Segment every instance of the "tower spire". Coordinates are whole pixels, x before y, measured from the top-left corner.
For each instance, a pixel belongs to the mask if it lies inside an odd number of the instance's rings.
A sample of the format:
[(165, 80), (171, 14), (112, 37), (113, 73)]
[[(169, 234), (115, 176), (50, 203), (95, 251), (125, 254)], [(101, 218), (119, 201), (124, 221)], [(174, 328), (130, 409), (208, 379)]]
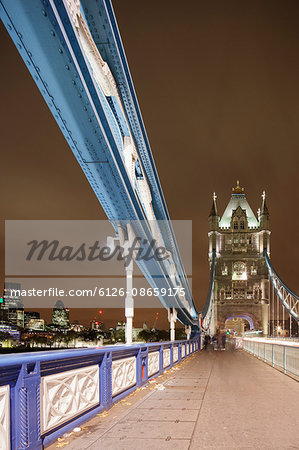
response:
[(232, 188), (232, 194), (244, 194), (244, 188), (240, 187), (239, 180), (237, 180), (237, 184), (235, 188)]
[(269, 212), (266, 202), (266, 194), (264, 190), (261, 197), (262, 197), (262, 204), (261, 211), (261, 215), (265, 215), (269, 217)]
[(216, 203), (217, 196), (215, 192), (214, 192), (212, 197), (213, 201), (212, 199), (212, 204), (210, 212), (209, 217), (215, 217), (215, 216), (217, 217), (218, 215)]

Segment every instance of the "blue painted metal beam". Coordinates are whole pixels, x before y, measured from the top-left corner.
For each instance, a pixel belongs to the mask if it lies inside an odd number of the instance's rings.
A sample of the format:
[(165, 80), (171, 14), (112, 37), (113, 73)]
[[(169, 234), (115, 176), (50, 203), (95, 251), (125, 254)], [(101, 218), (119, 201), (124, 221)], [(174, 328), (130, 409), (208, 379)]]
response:
[[(0, 5), (1, 18), (52, 113), (90, 184), (112, 224), (117, 228), (118, 224), (134, 221), (137, 235), (151, 241), (152, 234), (135, 186), (133, 186), (125, 165), (123, 151), (123, 137), (131, 132), (152, 196), (152, 205), (156, 220), (164, 220), (158, 223), (166, 247), (172, 254), (189, 306), (183, 305), (179, 297), (172, 298), (160, 296), (161, 301), (165, 307), (176, 307), (179, 311), (178, 317), (183, 323), (197, 325), (198, 317), (173, 231), (144, 126), (111, 3), (107, 0), (92, 1), (82, 0), (83, 13), (91, 35), (102, 57), (106, 59), (117, 85), (126, 117), (124, 117), (118, 103), (113, 96), (105, 96), (94, 76), (93, 71), (84, 53), (70, 14), (63, 0), (1, 0)], [(152, 286), (159, 289), (172, 287), (165, 265), (151, 259), (150, 263), (142, 261), (137, 264)]]

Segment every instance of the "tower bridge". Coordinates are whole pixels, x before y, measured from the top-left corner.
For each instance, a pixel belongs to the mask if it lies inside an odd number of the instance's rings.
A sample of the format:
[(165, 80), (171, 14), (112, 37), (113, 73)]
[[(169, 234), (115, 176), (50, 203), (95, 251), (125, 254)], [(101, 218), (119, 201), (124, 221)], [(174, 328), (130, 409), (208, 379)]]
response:
[(216, 249), (215, 283), (214, 298), (214, 327), (225, 329), (227, 321), (240, 318), (247, 323), (251, 330), (261, 330), (264, 335), (268, 335), (269, 309), (269, 278), (267, 266), (264, 257), (264, 247), (270, 254), (270, 243), (269, 212), (267, 207), (265, 193), (263, 193), (261, 208), (258, 213), (258, 217), (255, 216), (246, 198), (244, 188), (240, 188), (239, 180), (236, 187), (232, 189), (232, 194), (229, 202), (222, 216), (217, 213), (216, 198), (214, 194), (209, 220), (209, 259), (212, 260), (212, 249)]
[[(269, 338), (291, 337), (299, 318), (299, 298), (281, 279), (270, 260), (270, 224), (265, 192), (257, 217), (253, 212), (239, 183), (233, 188), (230, 200), (222, 216), (218, 214), (215, 193), (209, 217), (209, 249), (210, 279), (207, 298), (201, 311), (196, 308), (169, 215), (139, 107), (116, 20), (110, 0), (0, 0), (0, 14), (3, 22), (115, 231), (115, 235), (108, 239), (111, 248), (118, 241), (126, 252), (136, 237), (148, 242), (155, 241), (156, 248), (163, 246), (167, 252), (167, 259), (135, 260), (126, 268), (127, 282), (125, 308), (127, 323), (126, 334), (127, 346), (3, 356), (0, 362), (0, 436), (2, 449), (41, 449), (96, 415), (100, 414), (125, 397), (171, 370), (177, 370), (181, 363), (186, 362), (177, 381), (165, 379), (157, 389), (162, 391), (144, 409), (157, 409), (151, 419), (141, 419), (148, 435), (158, 428), (160, 434), (152, 448), (174, 448), (181, 444), (186, 448), (212, 448), (215, 437), (211, 424), (216, 400), (211, 393), (217, 391), (224, 365), (234, 367), (240, 384), (246, 366), (253, 378), (264, 371), (273, 386), (282, 385), (293, 415), (288, 422), (289, 427), (294, 425), (294, 418), (298, 413), (291, 390), (298, 392), (298, 384), (244, 353), (197, 352), (202, 349), (202, 336), (228, 330), (239, 336), (242, 348), (295, 377), (299, 376), (299, 347), (296, 341), (283, 342)], [(133, 268), (136, 263), (151, 287), (159, 290), (159, 300), (168, 311), (171, 333), (171, 342), (131, 345), (134, 305), (132, 293)], [(136, 425), (129, 438), (111, 436), (106, 429), (95, 448), (120, 448), (121, 441), (129, 440), (121, 448), (134, 448), (132, 440), (142, 445), (141, 426)], [(233, 418), (237, 421), (248, 404), (242, 385), (236, 384), (242, 407), (234, 411)], [(187, 341), (175, 341), (175, 324), (177, 320), (186, 326)], [(235, 438), (226, 441), (228, 448), (239, 448), (238, 430), (234, 429)], [(232, 396), (231, 371), (226, 369), (227, 394)], [(154, 424), (155, 416), (164, 421), (168, 434)], [(299, 437), (290, 433), (286, 442), (288, 446), (294, 446)], [(272, 400), (272, 393), (265, 391), (261, 409)], [(226, 423), (217, 442), (221, 446), (221, 440), (230, 424)], [(249, 338), (249, 331), (262, 334), (263, 338)], [(255, 385), (248, 386), (250, 395), (256, 395)], [(167, 296), (168, 288), (175, 289), (175, 295)], [(249, 448), (259, 448), (253, 438)], [(194, 407), (180, 407), (184, 400)], [(171, 420), (164, 411), (174, 410)], [(188, 412), (190, 420), (184, 420), (183, 410)], [(285, 408), (284, 399), (280, 398), (279, 406)], [(177, 424), (184, 423), (179, 434)], [(199, 414), (202, 407), (206, 417)], [(276, 417), (277, 428), (281, 424)]]

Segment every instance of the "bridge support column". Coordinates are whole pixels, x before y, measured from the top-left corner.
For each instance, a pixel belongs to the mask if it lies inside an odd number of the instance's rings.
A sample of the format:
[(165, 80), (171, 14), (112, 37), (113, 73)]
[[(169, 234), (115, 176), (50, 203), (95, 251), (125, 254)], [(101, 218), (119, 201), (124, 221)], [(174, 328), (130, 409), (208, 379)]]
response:
[(191, 325), (185, 325), (185, 332), (187, 336), (187, 340), (190, 340), (191, 332)]
[(134, 300), (132, 295), (133, 281), (133, 259), (126, 268), (126, 288), (125, 309), (126, 323), (125, 332), (125, 336), (126, 344), (132, 345), (133, 333), (133, 328), (134, 306)]
[(126, 324), (125, 329), (125, 338), (126, 344), (132, 345), (133, 335), (133, 328), (134, 306), (134, 299), (132, 295), (133, 283), (133, 265), (140, 246), (139, 242), (140, 238), (137, 238), (130, 224), (127, 224), (125, 228), (118, 226), (118, 238), (108, 237), (107, 241), (107, 245), (112, 252), (115, 248), (115, 241), (119, 241), (120, 246), (123, 248), (123, 256), (125, 261), (126, 279), (126, 286), (125, 309)]
[(168, 308), (168, 320), (170, 324), (170, 341), (175, 341), (175, 325), (177, 318), (177, 312), (175, 308)]

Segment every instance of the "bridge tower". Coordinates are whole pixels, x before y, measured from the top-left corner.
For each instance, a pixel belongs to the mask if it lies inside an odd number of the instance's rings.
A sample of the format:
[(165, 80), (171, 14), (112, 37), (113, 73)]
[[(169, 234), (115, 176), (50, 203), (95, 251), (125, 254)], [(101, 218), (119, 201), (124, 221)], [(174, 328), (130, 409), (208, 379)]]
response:
[(216, 250), (215, 284), (214, 295), (214, 324), (215, 330), (234, 329), (240, 334), (244, 331), (251, 330), (257, 330), (262, 331), (264, 335), (268, 335), (269, 283), (269, 278), (263, 254), (264, 247), (270, 254), (270, 242), (269, 213), (266, 203), (265, 191), (262, 196), (262, 204), (256, 217), (246, 199), (244, 189), (240, 186), (238, 180), (236, 187), (232, 189), (232, 196), (221, 218), (218, 214), (215, 193), (213, 197), (213, 201), (209, 217), (209, 257), (210, 263), (212, 258), (212, 249)]

